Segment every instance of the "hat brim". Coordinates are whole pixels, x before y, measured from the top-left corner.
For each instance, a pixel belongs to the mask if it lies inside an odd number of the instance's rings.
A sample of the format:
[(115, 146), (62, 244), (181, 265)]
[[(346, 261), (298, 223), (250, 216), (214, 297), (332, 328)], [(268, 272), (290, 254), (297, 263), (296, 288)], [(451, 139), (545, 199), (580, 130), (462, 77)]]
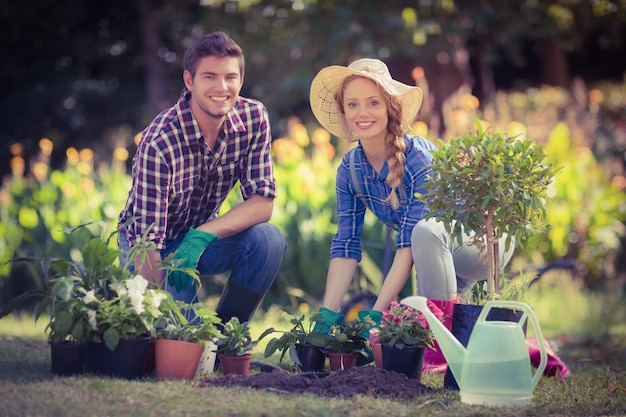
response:
[[(321, 70), (312, 81), (310, 91), (310, 104), (313, 114), (321, 125), (328, 131), (335, 136), (351, 141), (347, 135), (348, 130), (345, 124), (344, 119), (334, 98), (335, 93), (342, 84), (345, 78), (351, 75), (358, 75), (372, 80), (378, 83), (376, 79), (365, 73), (341, 66), (330, 66)], [(402, 121), (408, 130), (415, 119), (422, 103), (422, 90), (418, 87), (409, 85), (393, 80), (391, 84), (385, 87), (388, 92), (399, 97), (402, 107)]]

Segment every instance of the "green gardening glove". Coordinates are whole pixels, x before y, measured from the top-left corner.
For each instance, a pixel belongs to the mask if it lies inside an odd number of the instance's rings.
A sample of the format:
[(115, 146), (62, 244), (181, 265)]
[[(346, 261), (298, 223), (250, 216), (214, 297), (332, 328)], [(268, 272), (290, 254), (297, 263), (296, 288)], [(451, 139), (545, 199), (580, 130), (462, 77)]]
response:
[(317, 321), (312, 331), (323, 334), (328, 335), (332, 326), (335, 325), (340, 325), (344, 319), (344, 315), (338, 312), (335, 312), (325, 307), (321, 307), (318, 313), (324, 321)]
[(358, 319), (362, 321), (368, 316), (374, 323), (374, 325), (366, 329), (359, 335), (367, 340), (369, 340), (369, 333), (372, 328), (376, 327), (380, 327), (381, 322), (382, 318), (382, 312), (377, 310), (360, 310), (357, 315)]
[[(204, 232), (193, 228), (190, 228), (176, 252), (173, 259), (184, 259), (178, 267), (185, 268), (197, 268), (200, 257), (206, 248), (218, 239), (217, 235), (208, 232)], [(182, 271), (175, 270), (168, 274), (168, 284), (172, 286), (179, 292), (186, 290), (193, 284), (193, 277)]]
[[(371, 328), (379, 327), (382, 319), (382, 312), (375, 310), (360, 310), (357, 315), (358, 319), (362, 321), (368, 316), (374, 323), (374, 325), (364, 330), (359, 336), (363, 337), (365, 340), (369, 340), (369, 335)], [(371, 349), (366, 351), (367, 357), (363, 356), (359, 356), (357, 360), (357, 365), (360, 366), (366, 365), (374, 360), (374, 356)]]

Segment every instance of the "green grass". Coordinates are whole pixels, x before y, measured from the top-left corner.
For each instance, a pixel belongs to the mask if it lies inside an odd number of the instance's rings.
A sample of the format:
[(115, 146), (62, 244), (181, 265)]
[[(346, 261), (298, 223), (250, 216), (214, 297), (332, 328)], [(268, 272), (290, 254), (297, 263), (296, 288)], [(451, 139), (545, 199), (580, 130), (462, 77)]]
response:
[[(544, 334), (560, 347), (559, 355), (570, 366), (571, 376), (564, 380), (545, 377), (541, 379), (534, 393), (533, 403), (526, 408), (490, 408), (460, 403), (458, 391), (442, 390), (443, 379), (441, 375), (426, 375), (421, 381), (436, 389), (434, 393), (409, 400), (398, 400), (365, 396), (348, 399), (319, 397), (307, 394), (287, 395), (243, 388), (216, 388), (200, 387), (198, 381), (165, 381), (149, 378), (138, 381), (131, 381), (91, 376), (59, 377), (50, 372), (49, 350), (44, 333), (46, 319), (42, 318), (36, 325), (30, 317), (6, 317), (0, 321), (0, 415), (5, 416), (171, 416), (355, 416), (359, 417), (388, 415), (395, 416), (429, 415), (434, 416), (545, 416), (617, 416), (626, 414), (626, 335), (623, 303), (614, 294), (594, 295), (584, 293), (577, 284), (559, 277), (543, 277), (540, 284), (532, 287), (525, 300), (535, 308)], [(286, 327), (279, 309), (274, 307), (254, 321), (252, 327), (257, 335), (268, 326)], [(277, 363), (278, 354), (266, 360), (261, 356), (265, 345), (261, 342), (254, 353), (254, 359)], [(283, 365), (290, 365), (287, 357)]]

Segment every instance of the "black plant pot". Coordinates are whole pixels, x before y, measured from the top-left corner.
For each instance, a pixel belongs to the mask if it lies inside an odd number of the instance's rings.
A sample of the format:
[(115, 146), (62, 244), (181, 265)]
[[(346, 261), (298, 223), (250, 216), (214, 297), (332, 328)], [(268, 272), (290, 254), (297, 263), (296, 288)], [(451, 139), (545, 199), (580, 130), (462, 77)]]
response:
[(60, 343), (54, 343), (50, 342), (51, 366), (51, 370), (54, 374), (66, 376), (82, 374), (84, 373), (84, 345), (66, 342)]
[(381, 343), (382, 355), (383, 369), (404, 374), (410, 379), (421, 380), (422, 368), (425, 351), (425, 346), (412, 346), (407, 345), (402, 348), (404, 349), (399, 349), (386, 343)]
[[(456, 304), (454, 307), (451, 326), (451, 332), (466, 349), (475, 324), (484, 306), (464, 304)], [(505, 308), (493, 307), (489, 312), (486, 318), (487, 321), (504, 321), (519, 322), (523, 312)], [(444, 388), (456, 390), (460, 389), (456, 380), (449, 367), (444, 376)], [(524, 323), (523, 328), (524, 333), (526, 333), (527, 323)]]
[(106, 346), (101, 342), (96, 342), (90, 341), (85, 344), (85, 355), (84, 359), (85, 363), (85, 373), (100, 375), (104, 374), (104, 357)]
[(155, 371), (155, 338), (150, 338), (147, 348), (146, 353), (145, 364), (144, 375), (149, 376), (153, 375)]
[(302, 372), (320, 372), (324, 370), (326, 358), (326, 354), (318, 347), (308, 344), (297, 344), (295, 347), (299, 359), (301, 363), (300, 368)]
[(104, 362), (105, 374), (109, 376), (130, 379), (135, 379), (143, 377), (145, 373), (146, 356), (148, 347), (149, 339), (148, 337), (133, 339), (120, 339), (119, 343), (115, 350), (105, 349)]

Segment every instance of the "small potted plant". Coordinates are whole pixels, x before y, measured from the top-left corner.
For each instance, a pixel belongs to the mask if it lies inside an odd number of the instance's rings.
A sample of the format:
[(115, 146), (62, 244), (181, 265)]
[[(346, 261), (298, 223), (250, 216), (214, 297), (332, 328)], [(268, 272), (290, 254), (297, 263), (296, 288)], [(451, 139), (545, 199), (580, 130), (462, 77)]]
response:
[(49, 332), (48, 340), (51, 348), (51, 369), (53, 373), (63, 375), (81, 374), (84, 370), (84, 345), (92, 336), (92, 327), (95, 311), (88, 306), (90, 299), (86, 290), (82, 285), (82, 281), (79, 277), (71, 276), (56, 277), (50, 288), (49, 297), (44, 304), (50, 304), (50, 320), (46, 327)]
[(96, 320), (106, 347), (104, 356), (105, 374), (130, 379), (142, 377), (145, 372), (145, 360), (151, 336), (155, 334), (155, 321), (163, 314), (159, 308), (162, 301), (167, 298), (167, 293), (162, 290), (148, 288), (148, 281), (139, 274), (125, 281), (110, 283), (110, 289), (116, 294), (104, 300), (97, 300)]
[(192, 379), (195, 375), (206, 343), (213, 345), (213, 340), (219, 337), (220, 333), (216, 326), (221, 322), (216, 312), (203, 303), (197, 303), (189, 304), (179, 300), (174, 300), (171, 294), (167, 293), (167, 298), (161, 303), (159, 308), (163, 314), (155, 321), (155, 368), (157, 377), (162, 378)]
[(402, 305), (393, 300), (388, 310), (384, 310), (378, 332), (378, 340), (381, 344), (382, 352), (382, 364), (384, 369), (402, 373), (412, 379), (421, 379), (423, 357), (427, 346), (432, 345), (433, 335), (424, 317), (419, 312), (408, 306)]
[(376, 325), (368, 316), (362, 320), (358, 318), (352, 321), (348, 322), (343, 326), (337, 325), (332, 325), (330, 329), (328, 342), (325, 347), (329, 360), (330, 370), (334, 372), (343, 369), (347, 369), (355, 367), (359, 355), (366, 357), (368, 356), (367, 351), (371, 349), (369, 338), (362, 336), (366, 333), (369, 334), (369, 329)]
[(216, 340), (217, 352), (224, 375), (233, 374), (248, 376), (251, 358), (251, 352), (258, 342), (252, 339), (248, 326), (249, 322), (240, 323), (240, 320), (234, 316), (224, 324), (221, 336)]
[[(292, 327), (288, 330), (277, 330), (273, 327), (266, 329), (259, 338), (260, 340), (273, 333), (281, 333), (280, 337), (275, 337), (269, 340), (264, 353), (264, 357), (269, 357), (277, 351), (281, 351), (280, 360), (281, 363), (286, 353), (289, 353), (289, 357), (300, 370), (304, 372), (318, 372), (323, 371), (326, 358), (326, 354), (322, 349), (328, 344), (329, 340), (327, 335), (314, 331), (314, 327), (317, 322), (322, 320), (321, 316), (317, 313), (312, 314), (307, 320), (304, 314), (300, 314), (293, 308), (289, 306), (283, 308), (284, 312), (290, 315), (290, 323)], [(308, 325), (304, 326), (306, 321), (308, 321)]]

